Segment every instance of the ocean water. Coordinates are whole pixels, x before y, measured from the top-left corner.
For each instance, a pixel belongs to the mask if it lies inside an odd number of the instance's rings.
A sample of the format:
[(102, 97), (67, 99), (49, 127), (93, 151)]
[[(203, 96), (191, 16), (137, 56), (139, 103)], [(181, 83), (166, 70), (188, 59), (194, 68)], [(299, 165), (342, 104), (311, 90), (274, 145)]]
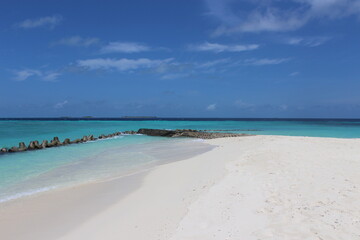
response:
[[(116, 177), (154, 166), (165, 162), (177, 160), (196, 153), (200, 153), (208, 150), (209, 146), (201, 142), (190, 139), (172, 139), (157, 137), (151, 137), (139, 135), (127, 135), (96, 141), (56, 148), (11, 154), (0, 155), (0, 203), (26, 196), (57, 188)], [(17, 146), (19, 142), (28, 143), (33, 140), (50, 140), (57, 135), (62, 141), (66, 138), (73, 139), (92, 134), (96, 136), (121, 131), (143, 128), (178, 129), (221, 130), (253, 134), (326, 137), (345, 138), (360, 138), (360, 120), (333, 120), (329, 119), (317, 120), (279, 120), (275, 119), (259, 120), (250, 119), (246, 120), (240, 119), (196, 119), (186, 120), (172, 119), (142, 120), (104, 119), (98, 120), (94, 119), (86, 120), (77, 119), (76, 121), (71, 120), (0, 120), (0, 147), (6, 147)]]

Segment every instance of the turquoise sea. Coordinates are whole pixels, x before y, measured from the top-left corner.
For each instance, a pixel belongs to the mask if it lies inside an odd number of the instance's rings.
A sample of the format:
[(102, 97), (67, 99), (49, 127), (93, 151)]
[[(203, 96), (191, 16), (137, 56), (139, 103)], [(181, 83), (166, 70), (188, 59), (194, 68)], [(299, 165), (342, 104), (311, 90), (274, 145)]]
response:
[[(126, 135), (104, 140), (36, 151), (0, 155), (0, 202), (3, 202), (56, 188), (63, 187), (120, 176), (165, 162), (178, 159), (179, 155), (187, 153), (190, 145), (197, 148), (199, 152), (206, 150), (206, 146), (200, 141), (192, 139), (171, 139), (138, 135)], [(69, 120), (47, 119), (27, 119), (25, 120), (0, 120), (0, 147), (6, 147), (17, 146), (19, 142), (28, 143), (33, 140), (50, 140), (57, 135), (61, 141), (67, 138), (73, 139), (92, 134), (95, 136), (128, 130), (137, 130), (141, 128), (179, 129), (218, 130), (228, 130), (232, 132), (241, 132), (251, 134), (326, 137), (343, 138), (360, 138), (360, 120), (308, 119), (181, 119), (130, 120), (118, 119), (73, 119)]]

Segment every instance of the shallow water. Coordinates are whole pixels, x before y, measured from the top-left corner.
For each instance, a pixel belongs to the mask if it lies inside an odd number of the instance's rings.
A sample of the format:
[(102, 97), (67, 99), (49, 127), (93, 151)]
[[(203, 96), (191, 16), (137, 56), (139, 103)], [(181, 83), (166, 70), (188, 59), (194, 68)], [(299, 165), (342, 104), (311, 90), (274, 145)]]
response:
[(135, 136), (129, 135), (108, 139), (61, 147), (35, 151), (11, 154), (0, 156), (0, 203), (26, 196), (58, 188), (66, 187), (93, 181), (104, 180), (120, 176), (168, 162), (186, 158), (206, 151), (212, 148), (210, 145), (192, 140), (184, 139), (170, 139), (142, 136)]
[[(59, 187), (70, 186), (76, 184), (119, 176), (142, 168), (146, 168), (169, 161), (173, 161), (186, 155), (190, 156), (198, 151), (205, 151), (205, 147), (201, 142), (187, 139), (173, 139), (135, 135), (128, 135), (92, 142), (42, 150), (12, 154), (0, 155), (0, 202), (9, 200)], [(17, 121), (13, 120), (7, 121), (2, 120), (0, 124), (0, 147), (8, 147), (15, 146), (21, 141), (28, 143), (33, 140), (50, 140), (57, 135), (62, 141), (66, 138), (73, 139), (92, 134), (96, 136), (126, 130), (136, 130), (140, 128), (182, 129), (217, 130), (229, 130), (233, 132), (239, 132), (252, 134), (302, 136), (353, 138), (360, 138), (360, 121), (352, 120), (318, 120), (314, 121), (304, 120), (253, 120), (245, 121), (241, 120), (183, 121), (178, 120), (120, 121), (83, 120), (79, 121), (43, 121), (35, 120)]]

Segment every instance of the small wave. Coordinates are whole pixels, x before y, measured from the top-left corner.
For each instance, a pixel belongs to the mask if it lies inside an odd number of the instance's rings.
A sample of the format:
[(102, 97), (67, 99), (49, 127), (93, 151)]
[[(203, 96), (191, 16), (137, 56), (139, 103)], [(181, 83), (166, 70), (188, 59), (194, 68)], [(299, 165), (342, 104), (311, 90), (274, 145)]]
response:
[[(115, 136), (113, 137), (107, 138), (99, 139), (92, 141), (88, 141), (90, 142), (103, 141), (115, 139), (122, 138), (125, 136)], [(123, 135), (125, 135), (124, 133)]]
[(204, 139), (198, 138), (200, 139), (194, 139), (191, 141), (196, 142), (204, 142), (206, 140)]
[(19, 193), (5, 197), (0, 199), (0, 203), (3, 203), (9, 201), (18, 199), (23, 197), (30, 196), (35, 194), (52, 190), (56, 188), (55, 186), (51, 187), (46, 187), (29, 191), (27, 191)]

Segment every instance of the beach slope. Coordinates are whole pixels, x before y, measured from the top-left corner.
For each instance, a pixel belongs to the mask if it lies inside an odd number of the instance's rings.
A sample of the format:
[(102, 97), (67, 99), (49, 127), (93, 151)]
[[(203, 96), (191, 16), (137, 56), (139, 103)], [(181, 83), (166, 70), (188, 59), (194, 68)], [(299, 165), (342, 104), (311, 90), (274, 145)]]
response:
[[(42, 238), (68, 240), (77, 239), (119, 239), (136, 240), (169, 239), (173, 240), (242, 239), (250, 240), (255, 239), (291, 240), (320, 239), (329, 240), (360, 239), (360, 139), (345, 139), (275, 136), (251, 136), (243, 137), (206, 140), (209, 144), (216, 146), (213, 150), (185, 160), (162, 165), (130, 179), (119, 179), (103, 183), (92, 184), (56, 193), (57, 198), (47, 194), (23, 201), (14, 207), (2, 210), (0, 217), (1, 225), (0, 234), (2, 239), (12, 239), (10, 222), (5, 219), (22, 211), (32, 211), (30, 203), (37, 203), (36, 216), (50, 211), (39, 207), (44, 203), (59, 200), (54, 205), (62, 211), (61, 217), (48, 214), (48, 224), (42, 227), (46, 229), (55, 229), (53, 225), (62, 223), (51, 219), (59, 217), (64, 223), (67, 213), (71, 216), (87, 212), (87, 217), (72, 221), (72, 226), (61, 231), (50, 231)], [(31, 230), (22, 227), (15, 230), (22, 233), (17, 239), (33, 239)], [(115, 192), (127, 185), (126, 180), (130, 186), (127, 192), (115, 197), (105, 193)], [(62, 199), (69, 199), (74, 194), (78, 196), (86, 196), (86, 200), (79, 197), (62, 205)], [(99, 199), (111, 197), (112, 201), (99, 201)]]

